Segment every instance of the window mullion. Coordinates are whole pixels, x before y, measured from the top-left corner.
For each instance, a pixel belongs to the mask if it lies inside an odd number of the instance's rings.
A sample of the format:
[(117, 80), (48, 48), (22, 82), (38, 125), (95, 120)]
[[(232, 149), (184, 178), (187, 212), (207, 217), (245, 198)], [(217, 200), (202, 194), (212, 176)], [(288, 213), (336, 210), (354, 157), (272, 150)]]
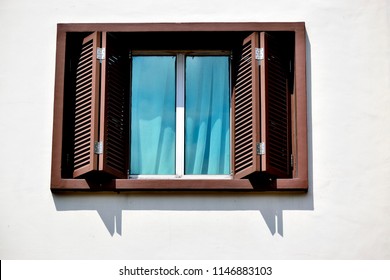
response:
[(184, 174), (184, 154), (185, 150), (184, 146), (184, 142), (185, 112), (185, 99), (184, 95), (185, 91), (185, 58), (184, 54), (177, 54), (177, 63), (176, 86), (176, 175), (181, 178)]

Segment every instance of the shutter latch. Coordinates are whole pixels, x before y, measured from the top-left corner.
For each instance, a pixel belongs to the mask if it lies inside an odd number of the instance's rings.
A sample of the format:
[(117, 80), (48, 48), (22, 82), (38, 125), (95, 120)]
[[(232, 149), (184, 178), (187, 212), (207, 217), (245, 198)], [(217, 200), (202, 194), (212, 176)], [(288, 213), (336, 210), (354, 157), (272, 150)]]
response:
[(255, 48), (255, 59), (258, 60), (263, 60), (264, 58), (264, 48)]
[(105, 59), (105, 48), (99, 48), (98, 46), (97, 51), (97, 58), (100, 62), (101, 63), (103, 62), (101, 61)]
[(265, 153), (265, 143), (263, 142), (259, 142), (261, 143), (256, 143), (256, 154), (259, 155), (264, 155)]
[(94, 144), (94, 153), (97, 154), (103, 154), (103, 142), (97, 142), (97, 140)]

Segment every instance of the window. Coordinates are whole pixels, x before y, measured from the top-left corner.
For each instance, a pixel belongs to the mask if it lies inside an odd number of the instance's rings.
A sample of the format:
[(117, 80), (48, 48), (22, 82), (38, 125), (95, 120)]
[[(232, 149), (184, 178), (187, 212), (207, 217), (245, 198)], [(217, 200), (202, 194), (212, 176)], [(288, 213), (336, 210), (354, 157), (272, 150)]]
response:
[(229, 56), (201, 55), (178, 53), (177, 55), (161, 56), (131, 55), (131, 97), (130, 170), (130, 178), (179, 178), (191, 175), (215, 175), (230, 175), (230, 107)]
[(167, 24), (58, 24), (52, 170), (52, 190), (185, 190), (307, 190), (307, 131), (306, 126), (305, 33), (304, 23), (174, 23)]

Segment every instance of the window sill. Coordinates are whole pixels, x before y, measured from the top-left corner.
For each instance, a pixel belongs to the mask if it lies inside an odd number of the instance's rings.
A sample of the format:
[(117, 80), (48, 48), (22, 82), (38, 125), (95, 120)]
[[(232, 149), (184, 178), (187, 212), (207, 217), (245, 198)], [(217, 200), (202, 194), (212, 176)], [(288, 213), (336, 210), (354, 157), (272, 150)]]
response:
[(243, 191), (247, 192), (272, 191), (280, 191), (284, 190), (295, 191), (307, 191), (308, 187), (308, 182), (304, 179), (295, 178), (291, 179), (260, 180), (256, 179), (186, 179), (164, 180), (156, 179), (152, 180), (146, 179), (115, 179), (97, 183), (87, 179), (61, 179), (52, 182), (51, 192), (77, 191), (111, 191), (115, 192), (136, 191)]

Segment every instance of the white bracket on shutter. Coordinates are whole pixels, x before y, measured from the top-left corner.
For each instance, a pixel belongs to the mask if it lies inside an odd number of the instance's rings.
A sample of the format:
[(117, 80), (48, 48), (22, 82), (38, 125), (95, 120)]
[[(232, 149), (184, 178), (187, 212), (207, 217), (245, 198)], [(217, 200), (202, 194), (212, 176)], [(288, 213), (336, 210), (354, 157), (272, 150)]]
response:
[(103, 142), (95, 142), (94, 145), (94, 153), (97, 154), (103, 154)]
[(264, 48), (255, 48), (255, 59), (258, 60), (263, 60), (264, 58)]
[(256, 154), (259, 155), (264, 155), (265, 153), (265, 143), (263, 142), (259, 143), (256, 143)]
[(100, 62), (105, 59), (105, 48), (99, 48), (98, 46), (97, 51), (97, 59), (101, 61)]

